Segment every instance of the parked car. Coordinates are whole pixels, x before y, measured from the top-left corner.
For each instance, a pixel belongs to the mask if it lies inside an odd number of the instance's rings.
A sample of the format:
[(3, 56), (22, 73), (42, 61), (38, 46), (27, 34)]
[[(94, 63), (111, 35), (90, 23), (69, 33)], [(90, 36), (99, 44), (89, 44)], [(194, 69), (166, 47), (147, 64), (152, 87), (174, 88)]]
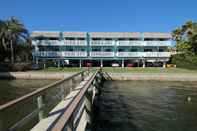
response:
[(92, 67), (92, 63), (86, 63), (86, 67)]
[(129, 63), (128, 65), (127, 63), (127, 67), (134, 67), (134, 64)]
[(31, 67), (32, 70), (39, 70), (40, 68), (38, 64), (33, 64)]
[(121, 66), (117, 63), (112, 63), (112, 67), (118, 67)]

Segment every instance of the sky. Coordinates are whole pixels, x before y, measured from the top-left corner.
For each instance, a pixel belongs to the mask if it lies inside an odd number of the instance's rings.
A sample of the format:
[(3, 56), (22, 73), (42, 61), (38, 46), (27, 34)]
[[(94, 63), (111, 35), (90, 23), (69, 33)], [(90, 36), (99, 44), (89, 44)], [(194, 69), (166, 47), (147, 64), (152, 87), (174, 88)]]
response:
[(10, 17), (10, 16), (14, 16), (21, 20), (30, 32), (35, 31), (73, 31), (96, 32), (94, 31), (103, 32), (166, 32), (170, 32), (174, 29), (183, 24), (189, 20), (197, 21), (197, 0), (0, 0), (0, 19), (4, 20)]

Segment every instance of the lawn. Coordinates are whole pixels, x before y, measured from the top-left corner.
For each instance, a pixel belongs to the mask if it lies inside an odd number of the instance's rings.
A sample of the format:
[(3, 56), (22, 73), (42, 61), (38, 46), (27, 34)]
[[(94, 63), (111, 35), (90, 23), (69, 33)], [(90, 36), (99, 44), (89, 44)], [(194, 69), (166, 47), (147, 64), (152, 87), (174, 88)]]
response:
[[(126, 68), (116, 67), (104, 67), (103, 70), (107, 72), (120, 73), (197, 73), (197, 70), (193, 70), (177, 68), (170, 68), (154, 67), (149, 67), (143, 68), (139, 67), (131, 68), (124, 67)], [(74, 67), (70, 68), (72, 67), (66, 68), (62, 68), (51, 67), (47, 68), (39, 71), (50, 72), (78, 72), (86, 69), (87, 68), (82, 68)]]
[(49, 67), (41, 70), (37, 70), (39, 71), (50, 72), (79, 72), (85, 69), (85, 68), (72, 67), (68, 68), (64, 67), (66, 68)]
[(114, 68), (110, 67), (106, 67), (102, 69), (107, 72), (120, 73), (197, 73), (197, 70), (182, 69), (180, 68), (170, 68), (154, 67), (149, 67), (143, 68), (139, 67), (131, 68), (124, 67), (126, 68), (116, 67)]

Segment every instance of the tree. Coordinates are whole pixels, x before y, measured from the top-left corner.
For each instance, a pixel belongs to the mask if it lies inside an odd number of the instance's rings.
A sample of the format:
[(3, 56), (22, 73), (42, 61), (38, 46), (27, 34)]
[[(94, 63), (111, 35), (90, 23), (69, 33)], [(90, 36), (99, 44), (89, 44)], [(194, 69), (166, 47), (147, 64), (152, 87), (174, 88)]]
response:
[(11, 56), (10, 54), (11, 59), (11, 63), (14, 63), (14, 53), (16, 52), (16, 48), (19, 43), (28, 43), (29, 37), (28, 31), (27, 30), (23, 24), (16, 18), (15, 17), (11, 17), (7, 20), (3, 21), (1, 19), (0, 24), (0, 45), (2, 52), (10, 52)]
[(191, 52), (195, 54), (196, 56), (197, 54), (197, 23), (195, 22), (189, 21), (187, 22), (183, 25), (180, 27), (176, 29), (172, 32), (172, 36), (173, 38), (176, 42), (177, 51), (184, 53), (189, 52)]
[(187, 68), (192, 69), (197, 69), (197, 23), (195, 22), (189, 21), (185, 23), (185, 24), (178, 28), (173, 31), (172, 34), (173, 39), (176, 41), (176, 47), (178, 54), (172, 56), (172, 63), (177, 65), (177, 67)]

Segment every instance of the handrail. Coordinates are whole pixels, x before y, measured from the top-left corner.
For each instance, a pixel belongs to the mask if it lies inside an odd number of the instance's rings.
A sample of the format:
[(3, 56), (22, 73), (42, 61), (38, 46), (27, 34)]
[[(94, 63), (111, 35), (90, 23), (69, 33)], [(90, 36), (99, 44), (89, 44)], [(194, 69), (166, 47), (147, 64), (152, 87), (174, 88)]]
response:
[[(0, 117), (0, 130), (5, 131), (3, 130), (11, 129), (15, 130), (15, 128), (19, 128), (22, 124), (22, 126), (25, 125), (25, 120), (29, 118), (27, 117), (32, 117), (28, 119), (30, 120), (31, 120), (37, 115), (39, 116), (39, 120), (43, 119), (45, 116), (44, 117), (45, 111), (45, 106), (46, 106), (43, 101), (43, 97), (47, 94), (47, 91), (51, 91), (49, 89), (64, 89), (68, 86), (65, 86), (65, 82), (69, 82), (71, 80), (74, 85), (73, 80), (76, 78), (74, 77), (80, 76), (80, 81), (83, 81), (86, 74), (89, 74), (90, 71), (94, 71), (94, 69), (89, 69), (76, 73), (71, 76), (60, 80), (51, 84), (38, 89), (26, 95), (20, 97), (7, 103), (0, 106), (0, 116), (4, 114), (2, 113), (10, 110), (8, 109), (12, 109), (16, 107), (17, 106), (21, 106), (21, 104), (26, 102), (29, 100), (34, 101), (35, 98), (37, 98), (37, 108), (36, 110), (32, 109), (33, 110), (24, 116), (18, 115), (18, 116), (22, 118), (16, 122), (13, 121), (11, 125), (11, 123), (7, 125), (1, 124), (5, 122), (3, 121), (8, 119), (5, 117)], [(70, 91), (69, 92), (65, 91), (61, 92), (60, 97), (61, 95), (61, 99), (64, 99), (65, 95), (73, 90), (73, 86), (71, 84), (71, 88), (69, 85)]]
[(98, 69), (85, 84), (82, 88), (78, 93), (71, 103), (69, 105), (67, 109), (59, 119), (52, 129), (51, 131), (58, 131), (63, 130), (63, 129), (68, 122), (74, 112), (81, 100), (85, 94), (88, 88), (89, 88), (96, 76), (99, 71)]
[(60, 84), (65, 81), (72, 79), (72, 78), (81, 74), (85, 72), (86, 71), (81, 71), (81, 72), (74, 74), (71, 76), (58, 81), (51, 84), (47, 85), (32, 92), (26, 95), (20, 97), (5, 104), (1, 105), (0, 106), (0, 111), (15, 105), (16, 104), (17, 104), (23, 101), (24, 100), (30, 99), (31, 97), (40, 95), (41, 94), (48, 89), (49, 89), (59, 84)]

